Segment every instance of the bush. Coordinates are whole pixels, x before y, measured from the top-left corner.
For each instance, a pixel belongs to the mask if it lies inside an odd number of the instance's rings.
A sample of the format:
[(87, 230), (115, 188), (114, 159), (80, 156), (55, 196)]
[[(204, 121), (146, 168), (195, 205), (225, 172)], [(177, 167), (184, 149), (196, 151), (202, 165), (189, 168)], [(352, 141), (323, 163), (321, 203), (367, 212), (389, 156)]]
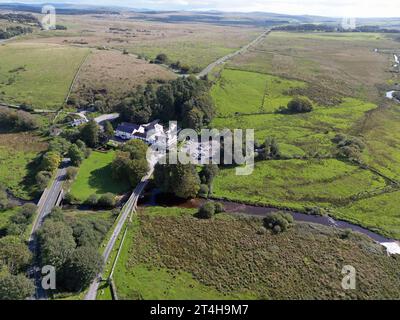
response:
[(283, 232), (287, 230), (293, 226), (294, 221), (293, 217), (289, 213), (279, 212), (278, 213), (274, 213), (264, 218), (264, 226), (268, 229), (272, 230), (275, 233), (279, 233)]
[(67, 193), (64, 197), (64, 203), (69, 204), (73, 204), (78, 202), (78, 201), (71, 193)]
[(10, 130), (15, 132), (22, 131), (29, 131), (37, 129), (39, 125), (38, 124), (36, 117), (27, 112), (23, 111), (16, 111), (3, 108), (0, 108), (0, 128)]
[(74, 180), (76, 177), (78, 173), (78, 168), (74, 167), (69, 167), (66, 172), (66, 176), (68, 180)]
[(216, 214), (225, 212), (225, 209), (222, 203), (217, 202), (216, 204), (215, 202), (215, 212)]
[(40, 191), (44, 191), (47, 187), (50, 181), (51, 177), (51, 173), (50, 173), (46, 171), (40, 171), (36, 176), (36, 183)]
[(214, 216), (216, 211), (215, 204), (212, 202), (207, 202), (199, 209), (198, 216), (201, 219), (210, 219)]
[(8, 197), (5, 188), (0, 185), (0, 211), (6, 210), (8, 207), (8, 203), (9, 205)]
[(200, 186), (199, 195), (201, 197), (207, 198), (209, 193), (209, 188), (206, 184), (203, 184)]
[(27, 204), (23, 205), (20, 210), (21, 214), (24, 216), (29, 220), (36, 214), (37, 209), (38, 209), (36, 205), (27, 203), (29, 204)]
[(110, 209), (115, 207), (116, 203), (115, 197), (112, 193), (108, 193), (103, 195), (99, 198), (97, 203), (99, 207), (104, 208)]
[(93, 207), (97, 206), (99, 201), (99, 197), (95, 194), (93, 194), (89, 196), (85, 202), (85, 204), (91, 207)]
[(29, 279), (22, 274), (18, 275), (14, 275), (8, 274), (7, 275), (0, 277), (0, 300), (22, 300), (31, 297), (35, 291), (35, 287), (32, 280)]
[(159, 53), (161, 54), (158, 54), (155, 60), (155, 62), (159, 64), (163, 64), (167, 63), (168, 59), (167, 55), (163, 53)]
[(313, 109), (313, 107), (311, 102), (309, 99), (300, 97), (298, 97), (293, 99), (288, 103), (287, 108), (287, 112), (292, 113), (307, 113), (312, 111)]

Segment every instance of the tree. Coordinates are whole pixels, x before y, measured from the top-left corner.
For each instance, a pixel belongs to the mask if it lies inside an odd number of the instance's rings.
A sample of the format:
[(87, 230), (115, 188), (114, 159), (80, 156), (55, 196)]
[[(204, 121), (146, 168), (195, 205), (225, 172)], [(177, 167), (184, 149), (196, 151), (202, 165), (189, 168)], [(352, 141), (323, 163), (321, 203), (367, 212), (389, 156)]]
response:
[(60, 155), (58, 152), (50, 151), (49, 151), (42, 157), (41, 168), (43, 171), (47, 171), (52, 172), (56, 170), (60, 165), (62, 160)]
[(60, 137), (56, 137), (52, 139), (49, 144), (49, 151), (57, 152), (58, 153), (62, 155), (66, 154), (68, 151), (71, 145), (71, 141), (70, 143), (67, 139)]
[(92, 247), (85, 247), (78, 247), (71, 256), (67, 263), (65, 268), (65, 272), (63, 272), (62, 282), (64, 287), (70, 291), (76, 292), (81, 290), (85, 288), (90, 284), (92, 280), (101, 270), (103, 263), (103, 259), (96, 248)]
[(65, 222), (65, 219), (63, 210), (59, 207), (54, 207), (56, 208), (53, 208), (49, 216), (49, 219), (56, 222)]
[(156, 63), (164, 64), (167, 63), (168, 59), (167, 55), (163, 53), (159, 53), (161, 54), (158, 54), (155, 60)]
[(38, 237), (41, 250), (41, 259), (43, 265), (50, 265), (54, 266), (57, 270), (61, 270), (62, 267), (74, 251), (76, 247), (76, 244), (73, 235), (73, 230), (69, 226), (62, 222), (58, 221), (47, 220), (38, 234)]
[(146, 143), (141, 140), (136, 139), (128, 141), (122, 148), (122, 151), (127, 152), (129, 153), (130, 157), (130, 159), (134, 160), (135, 159), (146, 159), (148, 147)]
[(99, 137), (100, 131), (99, 127), (95, 121), (93, 119), (86, 124), (85, 124), (80, 131), (80, 136), (83, 141), (88, 146), (94, 148), (98, 145), (99, 141)]
[(71, 160), (72, 165), (78, 167), (80, 166), (85, 157), (83, 152), (76, 144), (72, 144), (69, 149), (68, 152), (68, 156)]
[(0, 277), (0, 300), (22, 300), (27, 298), (33, 296), (35, 289), (33, 281), (29, 279), (22, 274), (16, 275), (7, 274), (7, 275)]
[(73, 230), (73, 235), (76, 243), (78, 247), (88, 246), (92, 246), (96, 248), (101, 244), (101, 242), (108, 231), (111, 225), (106, 221), (100, 220), (78, 219), (74, 219), (70, 221), (69, 220), (69, 224)]
[(260, 152), (260, 156), (262, 160), (275, 159), (279, 159), (281, 156), (280, 149), (278, 144), (275, 138), (267, 137), (264, 144), (264, 147), (261, 153)]
[(74, 167), (68, 167), (66, 173), (66, 178), (71, 181), (75, 179), (78, 173), (78, 168)]
[(301, 97), (297, 97), (293, 99), (288, 103), (287, 108), (288, 112), (293, 113), (304, 113), (311, 112), (313, 109), (312, 103), (309, 99)]
[(23, 205), (20, 210), (21, 214), (23, 215), (30, 221), (34, 215), (35, 215), (38, 208), (35, 204), (28, 203), (24, 205)]
[(117, 153), (116, 157), (112, 164), (112, 169), (113, 175), (115, 179), (127, 179), (132, 186), (136, 186), (147, 173), (148, 173), (149, 167), (147, 160), (147, 153), (148, 147), (143, 141), (139, 140), (131, 140), (123, 146), (122, 151)]
[(104, 124), (104, 133), (108, 139), (109, 138), (110, 138), (114, 136), (114, 129), (112, 125), (109, 121), (106, 121)]
[(86, 198), (85, 204), (91, 207), (96, 207), (98, 204), (99, 197), (95, 194), (90, 195), (87, 199)]
[(191, 164), (185, 165), (181, 164), (171, 165), (161, 165), (157, 164), (155, 168), (155, 181), (157, 185), (163, 192), (168, 193), (172, 193), (179, 197), (184, 199), (195, 198), (199, 192), (201, 183), (200, 179), (195, 167)]
[(7, 236), (0, 239), (0, 265), (2, 264), (7, 266), (11, 274), (16, 274), (24, 269), (30, 262), (32, 257), (31, 253), (28, 248), (21, 240), (21, 239), (15, 236)]
[(201, 206), (198, 213), (198, 217), (201, 219), (211, 219), (215, 214), (215, 209), (216, 211), (215, 205), (213, 202), (209, 201), (210, 202), (207, 202)]
[(204, 165), (200, 173), (200, 177), (203, 183), (204, 183), (208, 186), (209, 190), (209, 194), (213, 193), (212, 192), (212, 190), (213, 182), (215, 178), (219, 173), (219, 169), (218, 165), (212, 164), (206, 164), (208, 165)]
[(204, 184), (203, 183), (200, 187), (199, 194), (199, 196), (206, 198), (208, 197), (209, 193), (209, 189), (208, 185)]
[(41, 171), (37, 173), (36, 178), (36, 183), (40, 191), (44, 191), (47, 187), (50, 181), (51, 177), (51, 173), (47, 171)]
[(7, 193), (4, 187), (0, 185), (0, 211), (6, 210), (8, 207), (9, 202), (8, 199)]
[(106, 193), (106, 194), (101, 195), (99, 199), (98, 200), (97, 205), (102, 208), (111, 209), (115, 207), (116, 203), (115, 197), (114, 194), (110, 193)]

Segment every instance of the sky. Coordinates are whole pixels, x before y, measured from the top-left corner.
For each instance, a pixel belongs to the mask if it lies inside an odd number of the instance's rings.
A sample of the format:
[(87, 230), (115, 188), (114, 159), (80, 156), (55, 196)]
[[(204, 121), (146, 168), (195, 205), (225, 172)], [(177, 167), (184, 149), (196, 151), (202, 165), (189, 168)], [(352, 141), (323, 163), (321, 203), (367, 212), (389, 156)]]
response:
[[(49, 2), (56, 3), (92, 4), (95, 5), (115, 5), (136, 8), (141, 8), (163, 10), (208, 10), (237, 11), (244, 12), (259, 11), (300, 15), (306, 14), (336, 17), (400, 17), (400, 0), (49, 0)], [(8, 1), (0, 0), (0, 2), (42, 3), (46, 0), (30, 0)]]

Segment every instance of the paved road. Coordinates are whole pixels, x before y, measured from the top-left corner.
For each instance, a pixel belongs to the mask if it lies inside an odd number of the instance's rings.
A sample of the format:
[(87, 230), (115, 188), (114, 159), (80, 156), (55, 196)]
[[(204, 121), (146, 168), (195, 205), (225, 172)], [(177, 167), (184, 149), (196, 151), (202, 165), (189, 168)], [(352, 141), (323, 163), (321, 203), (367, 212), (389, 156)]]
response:
[(119, 118), (120, 116), (120, 114), (118, 113), (115, 113), (111, 114), (107, 114), (99, 116), (94, 119), (96, 123), (100, 124), (106, 121), (111, 121)]
[[(154, 171), (153, 166), (146, 177), (145, 176), (135, 189), (132, 194), (128, 201), (124, 207), (120, 218), (106, 247), (103, 253), (103, 257), (106, 264), (117, 241), (123, 227), (125, 223), (128, 218), (136, 209), (137, 204), (141, 194), (144, 190), (148, 183), (149, 179)], [(102, 271), (92, 283), (89, 288), (88, 292), (85, 297), (85, 300), (96, 300), (97, 293), (99, 285), (101, 280), (102, 275)]]
[(219, 59), (208, 66), (202, 71), (197, 75), (197, 78), (201, 78), (207, 75), (216, 67), (222, 64), (236, 56), (240, 54), (244, 53), (251, 47), (255, 45), (264, 38), (270, 33), (269, 29), (262, 34), (250, 43), (243, 47), (239, 50), (233, 53), (227, 55)]
[[(53, 208), (57, 206), (60, 194), (62, 190), (63, 183), (65, 179), (66, 173), (66, 169), (69, 163), (69, 159), (64, 159), (62, 163), (62, 167), (57, 171), (56, 176), (52, 185), (44, 191), (42, 196), (38, 204), (38, 213), (36, 219), (32, 228), (29, 240), (29, 247), (34, 256), (37, 257), (38, 249), (37, 236), (36, 238), (37, 232), (42, 226), (44, 222), (46, 217), (50, 214)], [(41, 267), (36, 264), (31, 268), (31, 273), (34, 275), (36, 287), (35, 299), (46, 299), (46, 292), (42, 289), (41, 284)]]

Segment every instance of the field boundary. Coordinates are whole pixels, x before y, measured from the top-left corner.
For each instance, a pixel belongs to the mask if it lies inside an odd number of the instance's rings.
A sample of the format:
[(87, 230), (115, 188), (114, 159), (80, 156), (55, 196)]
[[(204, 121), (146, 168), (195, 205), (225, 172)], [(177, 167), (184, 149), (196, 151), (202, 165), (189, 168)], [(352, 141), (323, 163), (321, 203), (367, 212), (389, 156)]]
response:
[(89, 51), (85, 57), (81, 62), (79, 66), (71, 83), (63, 104), (60, 109), (62, 109), (67, 103), (73, 90), (81, 72), (82, 68), (92, 53), (92, 52), (89, 48)]

